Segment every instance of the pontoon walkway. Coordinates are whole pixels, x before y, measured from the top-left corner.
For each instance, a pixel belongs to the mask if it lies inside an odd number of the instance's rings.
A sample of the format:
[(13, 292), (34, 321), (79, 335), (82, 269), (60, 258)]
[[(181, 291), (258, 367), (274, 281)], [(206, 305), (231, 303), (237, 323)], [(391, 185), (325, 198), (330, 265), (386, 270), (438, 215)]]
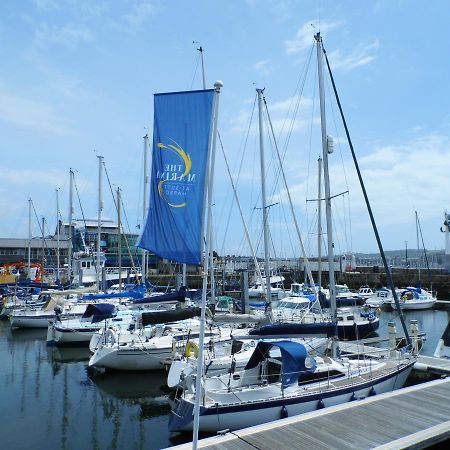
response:
[[(296, 448), (319, 449), (420, 449), (450, 439), (450, 377), (416, 385), (411, 387), (353, 402), (237, 431), (198, 441), (198, 448), (207, 449), (239, 449), (243, 450), (266, 449), (291, 449)], [(171, 448), (173, 449), (191, 449), (191, 443)]]

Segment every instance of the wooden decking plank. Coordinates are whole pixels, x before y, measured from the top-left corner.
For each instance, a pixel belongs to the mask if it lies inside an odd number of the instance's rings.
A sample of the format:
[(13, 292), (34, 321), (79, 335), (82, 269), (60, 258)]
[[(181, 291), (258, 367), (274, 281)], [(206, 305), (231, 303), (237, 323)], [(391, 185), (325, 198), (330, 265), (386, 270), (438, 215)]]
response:
[[(375, 447), (382, 449), (393, 448), (409, 448), (417, 441), (417, 448), (422, 448), (429, 443), (437, 442), (450, 436), (450, 401), (450, 378), (420, 385), (369, 398), (363, 401), (350, 403), (247, 429), (234, 432), (231, 441), (228, 437), (207, 439), (199, 442), (199, 448), (220, 449), (235, 448), (245, 450), (256, 448), (278, 450), (286, 448), (304, 448), (318, 450), (333, 448), (340, 449), (371, 449)], [(240, 436), (239, 440), (234, 436)]]

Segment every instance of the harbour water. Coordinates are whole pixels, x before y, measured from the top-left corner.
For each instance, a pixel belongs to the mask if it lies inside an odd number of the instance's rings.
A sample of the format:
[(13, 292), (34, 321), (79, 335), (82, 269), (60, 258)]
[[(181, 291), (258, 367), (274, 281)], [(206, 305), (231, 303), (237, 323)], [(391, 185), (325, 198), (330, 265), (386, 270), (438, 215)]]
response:
[[(86, 369), (90, 350), (83, 348), (62, 348), (46, 347), (46, 330), (11, 330), (8, 321), (0, 321), (0, 412), (2, 433), (0, 448), (13, 450), (30, 449), (38, 450), (63, 449), (159, 449), (189, 441), (191, 436), (170, 436), (167, 429), (170, 407), (165, 386), (166, 376), (165, 372), (123, 373), (118, 372), (92, 373)], [(418, 320), (420, 330), (428, 333), (421, 352), (425, 355), (432, 355), (438, 340), (450, 318), (450, 310), (426, 310), (405, 312), (407, 324), (412, 319)], [(403, 332), (396, 312), (382, 312), (378, 335), (387, 335), (387, 323), (393, 319), (396, 323), (399, 336)]]

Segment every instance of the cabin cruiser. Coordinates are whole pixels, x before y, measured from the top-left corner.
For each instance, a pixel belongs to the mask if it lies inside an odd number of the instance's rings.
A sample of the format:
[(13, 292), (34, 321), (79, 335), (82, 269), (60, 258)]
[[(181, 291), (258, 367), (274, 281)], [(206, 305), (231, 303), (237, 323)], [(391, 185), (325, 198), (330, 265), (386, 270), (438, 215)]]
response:
[[(437, 300), (435, 293), (429, 292), (424, 289), (420, 287), (408, 287), (400, 290), (399, 291), (398, 299), (401, 310), (419, 310), (428, 309), (433, 307)], [(391, 301), (391, 306), (393, 309), (397, 309), (397, 305), (393, 299)]]

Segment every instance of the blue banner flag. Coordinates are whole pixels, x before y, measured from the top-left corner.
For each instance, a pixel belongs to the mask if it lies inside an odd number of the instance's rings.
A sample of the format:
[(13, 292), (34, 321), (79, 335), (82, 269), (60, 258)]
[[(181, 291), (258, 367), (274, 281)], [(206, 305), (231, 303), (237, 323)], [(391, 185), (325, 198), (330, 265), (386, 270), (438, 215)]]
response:
[(209, 141), (212, 119), (214, 90), (209, 90), (154, 94), (154, 122), (152, 164), (150, 187), (150, 198), (146, 221), (138, 242), (138, 246), (153, 252), (159, 256), (180, 263), (199, 264), (202, 258), (203, 220), (205, 204), (205, 194)]

